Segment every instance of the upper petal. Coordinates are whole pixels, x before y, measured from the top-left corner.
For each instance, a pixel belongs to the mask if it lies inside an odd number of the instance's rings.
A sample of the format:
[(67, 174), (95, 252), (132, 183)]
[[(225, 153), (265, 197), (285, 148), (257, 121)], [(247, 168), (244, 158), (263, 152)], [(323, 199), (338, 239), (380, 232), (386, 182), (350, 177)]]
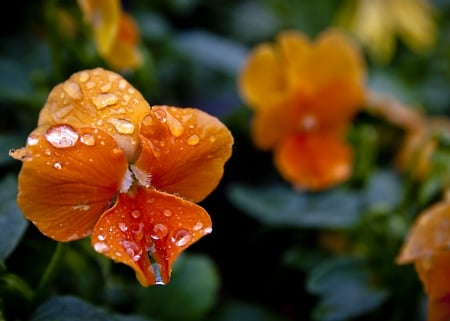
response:
[(207, 212), (199, 206), (176, 196), (145, 188), (138, 187), (135, 193), (119, 194), (118, 200), (115, 206), (105, 213), (98, 222), (93, 232), (91, 241), (96, 251), (131, 267), (135, 270), (138, 281), (144, 286), (156, 284), (164, 284), (169, 282), (172, 266), (180, 253), (203, 236), (211, 232), (211, 221)]
[(231, 133), (220, 120), (204, 112), (194, 108), (180, 108), (164, 106), (154, 106), (151, 113), (143, 119), (141, 130), (142, 150), (135, 166), (149, 177), (151, 186), (159, 190), (182, 196), (195, 202), (201, 201), (216, 187), (222, 177), (224, 170), (224, 165), (231, 155), (233, 140)]
[(430, 257), (434, 252), (448, 248), (450, 241), (450, 202), (440, 202), (421, 213), (412, 226), (408, 236), (397, 258), (397, 263), (402, 264), (414, 261), (421, 258)]
[(59, 123), (65, 123), (75, 127), (91, 127), (101, 129), (113, 136), (130, 161), (134, 159), (139, 143), (139, 126), (141, 121), (151, 108), (140, 93), (119, 74), (100, 68), (85, 70), (73, 74), (69, 79), (53, 88), (49, 95), (46, 103), (39, 115), (38, 126), (49, 126)]
[(118, 30), (121, 7), (120, 1), (116, 0), (78, 0), (79, 5), (83, 12), (85, 18), (90, 24), (92, 26), (97, 47), (101, 55), (103, 55), (109, 52), (116, 37)]
[(332, 133), (316, 133), (312, 134), (298, 135), (289, 137), (283, 141), (276, 147), (275, 154), (275, 163), (282, 176), (288, 181), (292, 183), (296, 188), (310, 190), (319, 190), (331, 187), (340, 183), (348, 179), (351, 173), (352, 163), (352, 153), (350, 148), (339, 136)]
[(59, 124), (46, 129), (41, 127), (30, 134), (26, 147), (10, 152), (11, 156), (24, 161), (18, 178), (18, 204), (26, 218), (33, 222), (43, 234), (60, 241), (67, 241), (80, 238), (89, 234), (98, 218), (110, 205), (119, 187), (127, 169), (126, 158), (112, 138), (101, 130), (88, 128), (75, 129), (69, 125)]

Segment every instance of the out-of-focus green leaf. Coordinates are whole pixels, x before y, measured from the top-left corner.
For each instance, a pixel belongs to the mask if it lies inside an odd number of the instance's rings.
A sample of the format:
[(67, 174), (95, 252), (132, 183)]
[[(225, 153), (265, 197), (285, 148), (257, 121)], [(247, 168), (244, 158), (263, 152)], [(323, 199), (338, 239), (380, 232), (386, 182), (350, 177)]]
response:
[(216, 268), (211, 260), (206, 256), (198, 254), (191, 254), (183, 253), (177, 260), (174, 266), (170, 282), (166, 285), (141, 289), (141, 293), (139, 297), (142, 298), (137, 310), (150, 316), (168, 321), (189, 321), (200, 320), (216, 303), (219, 284), (219, 277)]
[(195, 30), (182, 33), (174, 40), (174, 49), (190, 60), (198, 64), (214, 70), (220, 71), (230, 75), (236, 75), (245, 59), (247, 54), (246, 48), (240, 44), (229, 39), (218, 36), (203, 30)]
[(374, 309), (382, 304), (387, 298), (389, 293), (386, 289), (379, 287), (373, 283), (372, 275), (362, 261), (352, 258), (335, 257), (324, 262), (312, 270), (308, 277), (306, 285), (308, 291), (320, 297), (320, 301), (313, 311), (312, 316), (314, 320), (327, 321), (332, 321), (347, 320), (354, 317), (360, 316)]
[(0, 234), (0, 261), (5, 260), (10, 255), (17, 245), (26, 229), (28, 222), (23, 216), (19, 209), (16, 201), (17, 191), (17, 181), (10, 175), (4, 178), (0, 183), (0, 226), (2, 230)]
[(2, 100), (23, 101), (28, 99), (32, 94), (32, 89), (30, 81), (29, 82), (27, 71), (22, 66), (22, 65), (13, 60), (5, 58), (0, 58), (0, 97)]
[(57, 296), (50, 299), (40, 306), (37, 309), (29, 321), (111, 321), (148, 321), (155, 320), (135, 315), (123, 315), (110, 313), (106, 310), (95, 306), (78, 298), (71, 296)]
[(343, 188), (338, 188), (327, 191), (315, 193), (301, 193), (281, 184), (275, 185), (254, 187), (242, 184), (231, 184), (227, 191), (230, 200), (239, 208), (253, 217), (267, 224), (272, 225), (292, 227), (316, 227), (339, 228), (350, 227), (358, 221), (363, 210), (376, 206), (393, 206), (398, 201), (401, 187), (395, 175), (390, 172), (379, 171), (370, 180), (366, 189), (354, 191)]
[(282, 321), (283, 319), (260, 305), (253, 305), (248, 303), (240, 302), (230, 302), (220, 307), (220, 308), (216, 315), (212, 317), (212, 321)]

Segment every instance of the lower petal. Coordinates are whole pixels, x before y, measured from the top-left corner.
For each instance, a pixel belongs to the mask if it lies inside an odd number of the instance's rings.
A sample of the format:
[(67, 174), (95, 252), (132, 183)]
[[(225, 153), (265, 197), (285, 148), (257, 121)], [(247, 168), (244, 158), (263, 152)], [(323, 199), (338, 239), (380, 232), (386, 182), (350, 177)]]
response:
[(164, 284), (169, 282), (172, 266), (180, 253), (203, 236), (211, 232), (212, 223), (208, 214), (202, 207), (173, 195), (142, 187), (138, 187), (133, 193), (121, 193), (115, 206), (108, 211), (101, 217), (93, 231), (91, 242), (96, 251), (105, 255), (116, 261), (127, 265), (135, 270), (138, 281), (144, 286), (148, 286), (156, 284)]
[(275, 163), (281, 175), (298, 189), (313, 190), (319, 190), (331, 187), (340, 183), (348, 179), (351, 173), (352, 161), (352, 154), (348, 145), (337, 136), (330, 134), (320, 134), (316, 133), (314, 134), (291, 136), (278, 145), (275, 151)]

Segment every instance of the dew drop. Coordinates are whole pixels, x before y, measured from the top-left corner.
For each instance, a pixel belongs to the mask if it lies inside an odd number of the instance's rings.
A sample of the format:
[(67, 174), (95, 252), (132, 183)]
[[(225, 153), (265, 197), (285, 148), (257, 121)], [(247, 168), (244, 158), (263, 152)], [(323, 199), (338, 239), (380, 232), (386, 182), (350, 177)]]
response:
[(30, 134), (27, 139), (27, 144), (31, 146), (32, 146), (36, 145), (39, 141), (39, 136), (32, 134)]
[(199, 231), (202, 227), (203, 229), (203, 223), (201, 222), (197, 222), (193, 227), (192, 229), (195, 231)]
[(127, 82), (123, 79), (122, 78), (119, 82), (118, 87), (120, 90), (124, 90), (126, 88), (127, 84)]
[(209, 141), (212, 143), (215, 142), (216, 138), (216, 136), (212, 135), (209, 137)]
[(212, 231), (212, 227), (208, 227), (204, 229), (204, 233), (206, 234), (210, 234)]
[(102, 109), (109, 106), (116, 104), (118, 101), (118, 96), (112, 93), (104, 93), (97, 95), (98, 96), (92, 98), (92, 100), (97, 109)]
[(83, 73), (82, 71), (79, 75), (79, 81), (81, 82), (85, 82), (89, 79), (89, 75), (88, 73), (83, 71)]
[(110, 82), (108, 83), (107, 83), (102, 86), (101, 85), (100, 91), (104, 93), (108, 92), (111, 89), (112, 85)]
[(160, 239), (166, 236), (168, 232), (168, 229), (166, 225), (159, 223), (158, 223), (154, 225), (152, 232), (150, 236), (154, 239)]
[(83, 98), (83, 94), (80, 87), (76, 82), (69, 80), (63, 83), (63, 90), (73, 99), (74, 99), (78, 100)]
[(178, 137), (182, 135), (184, 131), (184, 128), (182, 123), (169, 113), (166, 113), (167, 117), (167, 121), (169, 129), (169, 130), (174, 137)]
[(172, 211), (168, 209), (166, 209), (163, 211), (163, 215), (167, 217), (173, 216), (172, 215)]
[(54, 164), (54, 168), (59, 169), (63, 168), (62, 167), (61, 163), (59, 162), (55, 162)]
[(93, 146), (95, 143), (95, 138), (92, 134), (88, 133), (84, 133), (86, 134), (81, 135), (80, 140), (80, 142), (84, 144), (89, 146)]
[(131, 213), (132, 217), (136, 218), (136, 219), (140, 217), (141, 213), (139, 210), (133, 210)]
[(124, 223), (122, 222), (118, 224), (119, 228), (122, 232), (126, 232), (128, 229), (127, 225)]
[(51, 154), (51, 150), (48, 148), (47, 147), (44, 151), (44, 154), (48, 156), (52, 155)]
[(149, 126), (153, 125), (153, 117), (150, 115), (148, 115), (143, 118), (142, 123), (145, 126)]
[(57, 125), (49, 128), (46, 133), (45, 136), (48, 142), (52, 145), (57, 148), (65, 148), (74, 146), (79, 136), (71, 126), (67, 125)]
[(154, 114), (155, 116), (160, 122), (165, 123), (167, 120), (167, 115), (165, 111), (161, 109), (158, 109), (154, 111)]
[(109, 249), (108, 245), (103, 242), (99, 242), (94, 244), (94, 248), (97, 252), (102, 253), (103, 253), (109, 250)]
[(114, 126), (118, 133), (123, 134), (131, 134), (134, 132), (135, 128), (135, 127), (132, 122), (129, 121), (125, 119), (113, 118), (107, 120)]
[(191, 241), (192, 237), (191, 233), (189, 231), (184, 229), (181, 229), (172, 235), (172, 240), (175, 244), (176, 245), (181, 247), (186, 245)]
[(195, 134), (191, 136), (187, 139), (187, 144), (193, 146), (198, 144), (200, 140), (199, 136)]
[(106, 238), (106, 236), (102, 234), (100, 234), (99, 233), (98, 238), (100, 241), (104, 241)]

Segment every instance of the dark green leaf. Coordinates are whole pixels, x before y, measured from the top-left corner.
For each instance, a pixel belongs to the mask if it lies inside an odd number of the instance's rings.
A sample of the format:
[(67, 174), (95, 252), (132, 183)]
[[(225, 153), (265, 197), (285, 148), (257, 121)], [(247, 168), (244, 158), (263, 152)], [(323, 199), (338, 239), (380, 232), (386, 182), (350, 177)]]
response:
[(381, 305), (388, 298), (388, 291), (380, 287), (373, 283), (373, 276), (362, 261), (352, 258), (335, 257), (324, 262), (315, 268), (308, 276), (306, 287), (308, 291), (320, 297), (320, 301), (313, 311), (313, 319), (323, 321), (332, 321), (347, 320), (353, 317), (359, 316), (372, 310)]
[(158, 286), (142, 289), (141, 297), (143, 299), (138, 310), (143, 312), (148, 315), (168, 321), (191, 321), (201, 319), (213, 306), (216, 302), (219, 283), (219, 277), (213, 262), (206, 256), (198, 254), (187, 254), (185, 253), (177, 259), (173, 269), (171, 280), (167, 285), (162, 286)]
[(2, 233), (0, 233), (0, 261), (5, 260), (10, 255), (17, 245), (26, 229), (28, 222), (24, 217), (19, 209), (16, 201), (17, 193), (17, 182), (12, 176), (8, 176), (0, 182), (0, 225), (2, 229)]
[(8, 59), (4, 58), (0, 58), (0, 98), (8, 100), (17, 101), (22, 101), (27, 100), (30, 95), (31, 97), (32, 91), (31, 84), (28, 79), (28, 75), (23, 67), (18, 63), (13, 60)]
[(273, 313), (262, 306), (258, 305), (253, 305), (248, 303), (240, 302), (230, 302), (223, 306), (221, 306), (216, 316), (211, 319), (214, 321), (282, 321), (283, 319)]

